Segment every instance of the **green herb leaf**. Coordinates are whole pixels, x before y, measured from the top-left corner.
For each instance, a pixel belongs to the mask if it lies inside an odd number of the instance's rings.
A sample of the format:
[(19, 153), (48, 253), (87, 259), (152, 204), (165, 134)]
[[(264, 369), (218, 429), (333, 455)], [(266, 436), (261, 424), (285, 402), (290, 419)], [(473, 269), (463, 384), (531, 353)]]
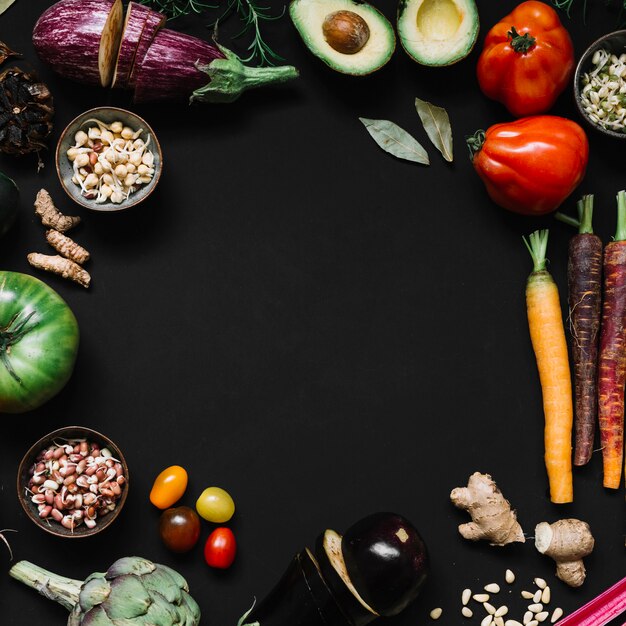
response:
[(16, 0), (0, 0), (0, 14), (4, 13)]
[(429, 164), (428, 154), (419, 142), (403, 129), (392, 122), (387, 120), (376, 120), (364, 118), (359, 118), (366, 128), (371, 136), (382, 149), (396, 157), (402, 159), (427, 165)]
[(430, 139), (435, 146), (441, 153), (446, 161), (453, 162), (453, 143), (451, 127), (447, 112), (444, 108), (438, 107), (416, 97), (415, 105), (423, 125)]

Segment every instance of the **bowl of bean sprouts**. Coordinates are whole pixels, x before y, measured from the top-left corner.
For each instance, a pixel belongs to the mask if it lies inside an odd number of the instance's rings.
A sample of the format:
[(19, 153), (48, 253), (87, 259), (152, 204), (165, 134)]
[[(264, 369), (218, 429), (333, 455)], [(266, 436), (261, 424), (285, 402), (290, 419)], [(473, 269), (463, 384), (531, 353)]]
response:
[(575, 101), (579, 112), (589, 125), (603, 134), (618, 138), (626, 138), (626, 30), (619, 30), (607, 34), (594, 41), (585, 51), (580, 58), (574, 76), (574, 91)]
[(138, 204), (150, 196), (157, 185), (161, 175), (163, 162), (162, 152), (155, 133), (146, 121), (133, 112), (115, 107), (100, 107), (86, 111), (71, 121), (61, 134), (56, 151), (56, 168), (62, 187), (75, 202), (88, 209), (107, 212), (123, 210)]

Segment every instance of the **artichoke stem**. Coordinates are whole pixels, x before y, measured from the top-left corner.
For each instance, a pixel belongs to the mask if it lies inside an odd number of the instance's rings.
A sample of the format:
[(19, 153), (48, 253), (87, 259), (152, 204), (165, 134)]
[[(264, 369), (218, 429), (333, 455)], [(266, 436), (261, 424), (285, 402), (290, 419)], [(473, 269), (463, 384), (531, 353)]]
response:
[(79, 600), (79, 594), (83, 581), (66, 578), (48, 571), (27, 561), (19, 561), (10, 569), (9, 573), (12, 577), (21, 582), (36, 590), (42, 595), (61, 604), (69, 611), (73, 611), (72, 610)]

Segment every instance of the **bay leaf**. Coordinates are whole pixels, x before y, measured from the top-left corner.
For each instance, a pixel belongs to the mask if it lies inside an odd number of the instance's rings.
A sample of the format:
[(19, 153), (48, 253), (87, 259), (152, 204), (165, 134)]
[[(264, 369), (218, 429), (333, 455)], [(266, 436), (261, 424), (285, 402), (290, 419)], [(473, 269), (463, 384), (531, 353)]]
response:
[(16, 0), (0, 0), (0, 15), (6, 11)]
[(415, 105), (425, 130), (433, 144), (441, 153), (446, 161), (453, 162), (453, 143), (451, 127), (447, 112), (444, 108), (436, 106), (426, 101), (416, 98)]
[(364, 125), (371, 136), (382, 149), (396, 157), (402, 159), (427, 165), (429, 164), (428, 154), (419, 142), (415, 139), (406, 131), (392, 122), (387, 120), (377, 120), (365, 118), (358, 118)]
[(13, 51), (7, 45), (0, 41), (0, 66), (8, 58), (14, 56), (21, 56), (20, 54)]

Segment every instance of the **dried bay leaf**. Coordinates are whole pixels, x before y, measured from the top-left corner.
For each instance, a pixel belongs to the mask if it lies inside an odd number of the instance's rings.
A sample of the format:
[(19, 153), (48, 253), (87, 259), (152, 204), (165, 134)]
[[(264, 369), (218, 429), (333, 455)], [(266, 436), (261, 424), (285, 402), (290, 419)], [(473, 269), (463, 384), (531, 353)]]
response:
[(0, 15), (6, 11), (16, 0), (0, 0)]
[(0, 66), (8, 58), (12, 56), (21, 56), (20, 54), (15, 52), (8, 47), (4, 42), (0, 41)]
[(427, 165), (429, 164), (428, 154), (419, 142), (403, 129), (392, 122), (387, 120), (377, 120), (365, 118), (359, 118), (366, 128), (371, 136), (382, 149), (398, 158)]
[(447, 112), (444, 108), (436, 106), (420, 99), (416, 97), (415, 105), (425, 130), (433, 144), (441, 153), (446, 161), (453, 162), (453, 143), (451, 127)]

